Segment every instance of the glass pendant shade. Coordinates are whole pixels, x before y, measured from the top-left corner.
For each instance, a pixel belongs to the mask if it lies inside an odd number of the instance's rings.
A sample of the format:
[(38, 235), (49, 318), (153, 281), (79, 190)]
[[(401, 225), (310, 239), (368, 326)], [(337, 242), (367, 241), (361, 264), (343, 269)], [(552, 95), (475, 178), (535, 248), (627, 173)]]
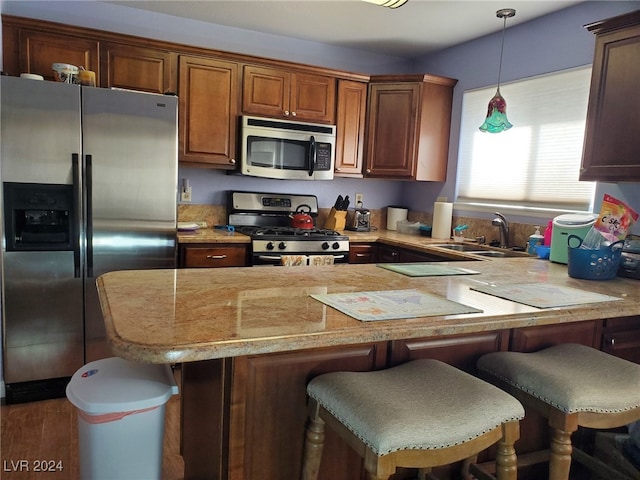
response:
[(516, 11), (513, 9), (501, 9), (496, 12), (496, 16), (503, 19), (503, 24), (502, 37), (498, 75), (497, 89), (496, 93), (489, 102), (485, 121), (478, 129), (483, 132), (498, 133), (510, 129), (513, 125), (508, 121), (506, 113), (506, 102), (500, 93), (500, 85), (502, 62), (504, 47), (504, 38), (506, 27), (506, 19), (515, 16)]
[(363, 1), (385, 7), (394, 9), (400, 7), (405, 4), (409, 0), (363, 0)]
[(489, 101), (487, 115), (485, 121), (479, 128), (482, 132), (498, 133), (511, 128), (512, 124), (508, 121), (506, 113), (506, 102), (500, 93), (499, 87), (493, 98)]

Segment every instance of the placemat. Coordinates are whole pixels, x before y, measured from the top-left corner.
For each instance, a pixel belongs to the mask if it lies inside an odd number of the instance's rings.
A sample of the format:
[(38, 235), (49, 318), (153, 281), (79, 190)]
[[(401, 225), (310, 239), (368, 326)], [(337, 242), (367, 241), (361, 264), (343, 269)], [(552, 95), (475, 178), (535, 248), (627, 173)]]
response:
[(482, 312), (482, 310), (413, 289), (409, 290), (398, 290), (338, 293), (332, 294), (311, 294), (310, 296), (317, 300), (361, 321), (371, 321), (412, 318), (427, 316), (435, 316)]
[(499, 284), (474, 286), (470, 289), (520, 303), (539, 308), (549, 308), (574, 305), (620, 300), (620, 298), (592, 292), (570, 287), (554, 285), (547, 283), (529, 283), (525, 284), (521, 284), (497, 285)]
[(393, 263), (377, 264), (378, 267), (386, 269), (412, 277), (433, 276), (460, 275), (473, 274), (478, 274), (481, 272), (455, 266), (438, 264), (439, 263), (421, 263), (407, 263), (395, 264)]

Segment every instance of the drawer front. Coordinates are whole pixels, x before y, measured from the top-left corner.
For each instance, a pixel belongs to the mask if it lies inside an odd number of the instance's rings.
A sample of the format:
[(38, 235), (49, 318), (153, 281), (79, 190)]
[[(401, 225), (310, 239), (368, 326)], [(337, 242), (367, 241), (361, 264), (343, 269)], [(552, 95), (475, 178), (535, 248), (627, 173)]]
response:
[(190, 268), (199, 267), (197, 268), (206, 267), (212, 268), (221, 267), (246, 266), (247, 249), (243, 246), (226, 246), (224, 247), (185, 247), (184, 252), (184, 267)]

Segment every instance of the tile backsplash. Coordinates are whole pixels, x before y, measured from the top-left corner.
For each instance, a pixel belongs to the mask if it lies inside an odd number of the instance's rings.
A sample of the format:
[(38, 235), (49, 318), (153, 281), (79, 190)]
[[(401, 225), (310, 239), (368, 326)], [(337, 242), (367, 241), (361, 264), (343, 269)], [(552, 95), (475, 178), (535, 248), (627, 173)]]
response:
[[(222, 205), (178, 204), (178, 222), (193, 222), (206, 221), (209, 226), (222, 225), (227, 223), (226, 207)], [(481, 218), (462, 217), (453, 215), (452, 226), (466, 224), (469, 228), (464, 232), (467, 238), (485, 237), (487, 243), (499, 239), (499, 233), (497, 228), (491, 225), (491, 219)], [(530, 235), (534, 233), (535, 229), (533, 224), (529, 224), (510, 222), (510, 242), (512, 246), (520, 246), (525, 247)], [(371, 209), (371, 226), (375, 228), (386, 228), (387, 217), (385, 209)], [(428, 225), (432, 224), (432, 213), (428, 212), (410, 211), (408, 215), (408, 220)], [(330, 208), (320, 208), (316, 222), (318, 226), (324, 227)], [(546, 222), (540, 225), (542, 234), (546, 226)]]

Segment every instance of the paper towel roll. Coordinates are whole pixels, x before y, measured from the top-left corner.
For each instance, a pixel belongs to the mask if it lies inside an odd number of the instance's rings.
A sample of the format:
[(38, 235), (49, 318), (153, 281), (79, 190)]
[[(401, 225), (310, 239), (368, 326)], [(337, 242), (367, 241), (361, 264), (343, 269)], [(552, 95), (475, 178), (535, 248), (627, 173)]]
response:
[(393, 206), (389, 206), (387, 209), (387, 230), (397, 230), (397, 222), (399, 221), (406, 220), (408, 215), (408, 209), (403, 207)]
[(432, 231), (432, 238), (439, 239), (451, 239), (451, 232), (453, 204), (445, 202), (435, 202), (434, 207)]

